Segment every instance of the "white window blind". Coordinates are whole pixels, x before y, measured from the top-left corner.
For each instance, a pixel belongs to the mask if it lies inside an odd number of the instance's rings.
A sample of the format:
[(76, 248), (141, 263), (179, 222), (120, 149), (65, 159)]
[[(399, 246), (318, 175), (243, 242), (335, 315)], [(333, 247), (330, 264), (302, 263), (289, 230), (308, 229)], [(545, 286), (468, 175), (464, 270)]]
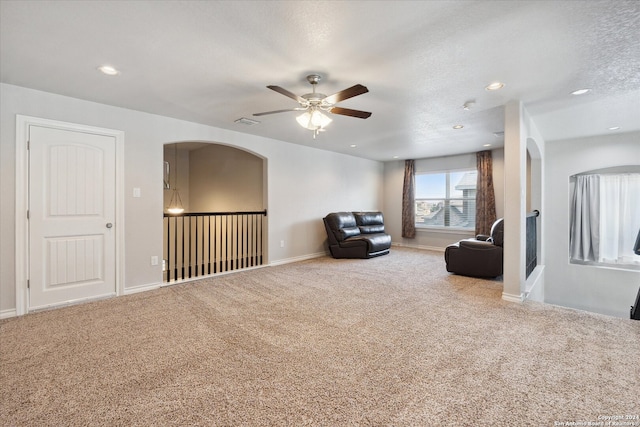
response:
[(416, 174), (416, 194), (415, 198), (416, 208), (416, 227), (443, 227), (467, 229), (475, 229), (477, 170), (465, 170), (463, 171), (450, 171), (435, 173)]

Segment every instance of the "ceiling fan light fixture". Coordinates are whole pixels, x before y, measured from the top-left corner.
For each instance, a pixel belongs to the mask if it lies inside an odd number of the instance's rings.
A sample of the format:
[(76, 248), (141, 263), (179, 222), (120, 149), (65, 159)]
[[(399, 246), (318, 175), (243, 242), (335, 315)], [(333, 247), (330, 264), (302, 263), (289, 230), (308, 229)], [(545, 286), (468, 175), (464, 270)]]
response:
[(311, 123), (316, 127), (323, 128), (332, 122), (332, 119), (327, 116), (319, 111), (315, 109), (311, 115)]
[(313, 128), (311, 125), (311, 115), (308, 111), (296, 117), (296, 121), (300, 124), (299, 125), (307, 129), (313, 130)]
[(318, 110), (314, 110), (310, 111), (307, 111), (296, 118), (297, 122), (303, 127), (310, 130), (316, 131), (322, 129), (332, 122), (332, 119), (327, 116)]
[(342, 101), (369, 92), (365, 86), (358, 84), (328, 96), (316, 91), (316, 87), (321, 77), (317, 74), (312, 74), (307, 76), (308, 82), (312, 85), (313, 91), (309, 93), (299, 96), (281, 87), (272, 85), (266, 87), (298, 102), (299, 107), (287, 109), (271, 111), (252, 114), (255, 116), (260, 116), (291, 111), (304, 111), (304, 113), (295, 118), (298, 124), (304, 128), (313, 131), (314, 139), (318, 133), (324, 131), (326, 126), (332, 122), (332, 119), (324, 113), (328, 113), (365, 119), (371, 116), (370, 112), (363, 111), (346, 108), (336, 107), (335, 104)]

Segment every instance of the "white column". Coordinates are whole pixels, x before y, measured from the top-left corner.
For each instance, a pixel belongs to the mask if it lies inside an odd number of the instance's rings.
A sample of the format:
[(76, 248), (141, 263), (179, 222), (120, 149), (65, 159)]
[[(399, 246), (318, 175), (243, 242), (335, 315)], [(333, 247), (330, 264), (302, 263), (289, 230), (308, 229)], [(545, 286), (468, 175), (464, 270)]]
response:
[(519, 302), (523, 301), (525, 289), (526, 273), (525, 266), (526, 242), (526, 136), (523, 121), (524, 108), (521, 101), (511, 101), (505, 105), (505, 134), (504, 191), (505, 195), (504, 218), (504, 260), (503, 291), (502, 298), (509, 301)]

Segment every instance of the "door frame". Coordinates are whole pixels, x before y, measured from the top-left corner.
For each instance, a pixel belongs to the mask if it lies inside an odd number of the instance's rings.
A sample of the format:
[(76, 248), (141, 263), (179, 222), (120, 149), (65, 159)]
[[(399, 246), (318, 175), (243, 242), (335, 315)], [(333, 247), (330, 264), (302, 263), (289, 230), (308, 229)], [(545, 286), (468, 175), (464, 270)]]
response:
[(15, 259), (16, 315), (23, 315), (29, 312), (27, 281), (29, 277), (29, 225), (27, 216), (29, 197), (29, 166), (28, 147), (29, 129), (31, 125), (114, 137), (115, 143), (115, 250), (115, 277), (116, 297), (124, 293), (124, 194), (124, 131), (101, 128), (60, 121), (27, 116), (17, 114), (16, 119), (16, 166), (15, 235), (15, 246), (16, 250)]

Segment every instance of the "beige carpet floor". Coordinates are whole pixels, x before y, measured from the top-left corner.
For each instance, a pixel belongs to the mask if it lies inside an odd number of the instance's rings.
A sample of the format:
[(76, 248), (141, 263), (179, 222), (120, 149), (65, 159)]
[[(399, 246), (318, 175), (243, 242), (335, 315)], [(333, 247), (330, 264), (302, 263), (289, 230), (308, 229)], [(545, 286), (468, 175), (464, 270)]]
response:
[(441, 253), (394, 247), (389, 255), (369, 260), (334, 260), (329, 257), (215, 277), (143, 293), (32, 314), (0, 322), (0, 425), (5, 426), (528, 426), (594, 425), (622, 415), (631, 426), (640, 424), (640, 372), (640, 322), (532, 303), (516, 304), (501, 300), (501, 282), (466, 278), (446, 273)]

